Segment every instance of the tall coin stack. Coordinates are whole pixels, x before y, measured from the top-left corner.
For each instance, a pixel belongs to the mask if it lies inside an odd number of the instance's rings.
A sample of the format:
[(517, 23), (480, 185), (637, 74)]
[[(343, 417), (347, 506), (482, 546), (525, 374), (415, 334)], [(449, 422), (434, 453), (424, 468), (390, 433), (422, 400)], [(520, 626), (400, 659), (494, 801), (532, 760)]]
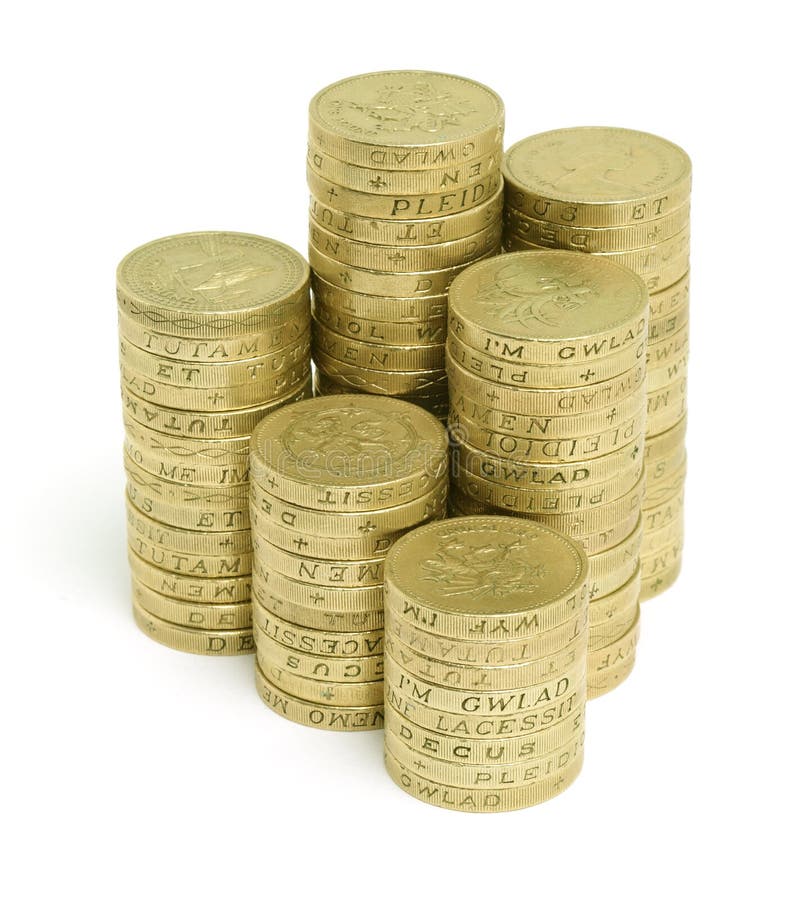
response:
[(386, 765), (393, 779), (411, 795), (438, 806), (468, 811), (489, 812), (517, 809), (550, 799), (571, 784), (581, 769), (583, 757), (587, 628), (587, 560), (580, 544), (539, 523), (499, 516), (475, 516), (424, 525), (398, 541), (386, 560), (385, 747)]
[(597, 696), (619, 683), (633, 668), (638, 627), (639, 561), (642, 528), (640, 508), (644, 493), (643, 452), (646, 411), (645, 350), (649, 302), (644, 282), (624, 266), (601, 258), (561, 251), (533, 251), (508, 254), (478, 263), (459, 276), (450, 290), (447, 359), (454, 458), (452, 470), (453, 502), (458, 512), (498, 512), (538, 520), (578, 540), (589, 554), (590, 612), (588, 697)]
[(226, 232), (200, 232), (163, 238), (135, 249), (120, 263), (117, 273), (123, 413), (126, 434), (125, 451), (129, 555), (132, 576), (134, 616), (140, 628), (155, 640), (175, 649), (212, 655), (253, 652), (251, 591), (252, 547), (248, 508), (249, 440), (255, 425), (275, 408), (310, 394), (309, 267), (297, 251), (262, 236)]
[(530, 137), (509, 148), (505, 161), (505, 245), (508, 250), (551, 248), (574, 250), (598, 255), (620, 262), (644, 278), (651, 296), (647, 370), (648, 394), (647, 442), (645, 460), (648, 485), (645, 500), (641, 600), (661, 592), (673, 583), (680, 571), (683, 540), (682, 504), (685, 475), (685, 429), (687, 362), (689, 334), (689, 226), (691, 163), (686, 153), (674, 144), (651, 134), (619, 128), (583, 127), (547, 132)]
[(309, 256), (313, 272), (315, 389), (320, 394), (357, 392), (402, 397), (446, 418), (447, 390), (444, 366), (447, 290), (454, 277), (471, 261), (500, 251), (502, 199), (501, 166), (504, 107), (498, 95), (485, 86), (457, 76), (421, 71), (390, 71), (356, 76), (326, 87), (311, 100), (307, 176), (311, 194)]
[(447, 435), (441, 423), (425, 410), (393, 398), (347, 395), (315, 398), (273, 413), (256, 430), (252, 438), (250, 507), (254, 549), (253, 592), (258, 691), (265, 703), (284, 717), (306, 725), (337, 731), (372, 729), (383, 726), (383, 607), (384, 557), (396, 538), (416, 525), (445, 515), (447, 484)]

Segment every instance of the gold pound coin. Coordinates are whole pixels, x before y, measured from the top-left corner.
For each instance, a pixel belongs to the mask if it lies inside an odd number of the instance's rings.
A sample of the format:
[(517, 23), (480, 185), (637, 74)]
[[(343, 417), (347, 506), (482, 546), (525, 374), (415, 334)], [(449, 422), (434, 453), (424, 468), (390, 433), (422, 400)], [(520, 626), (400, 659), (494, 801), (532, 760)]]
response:
[(220, 535), (219, 541), (224, 540), (224, 535), (248, 532), (250, 527), (249, 512), (243, 505), (239, 508), (224, 508), (220, 505), (183, 507), (160, 501), (156, 496), (152, 496), (132, 482), (130, 477), (126, 493), (126, 497), (133, 507), (167, 528), (180, 529), (208, 535)]
[(360, 511), (380, 509), (407, 502), (430, 491), (444, 480), (447, 467), (447, 435), (440, 421), (423, 410), (397, 399), (357, 395), (337, 395), (317, 398), (293, 405), (269, 416), (252, 437), (250, 461), (252, 476), (272, 494), (286, 502), (322, 511)]
[[(276, 601), (277, 598), (287, 599), (291, 604), (325, 612), (363, 612), (383, 610), (384, 596), (383, 585), (375, 583), (359, 587), (350, 587), (319, 585), (289, 577), (270, 567), (265, 567), (259, 558), (253, 577), (253, 585), (263, 604), (279, 615), (284, 615)], [(275, 602), (270, 603), (267, 598), (274, 598)]]
[(623, 226), (593, 228), (570, 225), (562, 225), (525, 215), (510, 207), (505, 210), (504, 223), (506, 234), (516, 239), (549, 249), (564, 249), (590, 253), (621, 252), (648, 247), (670, 238), (688, 226), (690, 206), (688, 201), (667, 215), (647, 222), (637, 222)]
[(664, 577), (665, 573), (670, 572), (682, 555), (683, 547), (683, 541), (682, 536), (659, 550), (655, 550), (650, 554), (641, 556), (641, 571), (643, 582), (649, 582), (658, 577)]
[(326, 153), (359, 166), (409, 171), (447, 167), (498, 150), (501, 146), (504, 123), (504, 106), (500, 97), (488, 87), (465, 78), (436, 72), (403, 70), (371, 73), (353, 76), (328, 86), (313, 97), (310, 104), (310, 141)]
[(347, 657), (339, 658), (313, 654), (284, 647), (256, 626), (253, 627), (257, 653), (264, 667), (274, 669), (284, 669), (290, 674), (315, 680), (343, 684), (352, 684), (377, 681), (383, 678), (383, 658), (381, 654), (362, 657)]
[(640, 552), (642, 557), (646, 558), (666, 547), (682, 542), (684, 534), (684, 523), (682, 517), (659, 529), (644, 534)]
[(611, 645), (621, 639), (631, 626), (635, 613), (634, 611), (630, 611), (619, 618), (611, 620), (590, 629), (588, 645), (588, 651), (592, 653)]
[(329, 706), (323, 703), (315, 703), (302, 700), (285, 692), (270, 682), (256, 664), (256, 687), (263, 702), (279, 715), (296, 723), (326, 730), (346, 732), (381, 729), (384, 723), (384, 714), (382, 705), (347, 707)]
[[(320, 631), (349, 632), (370, 631), (384, 628), (383, 594), (378, 600), (378, 605), (367, 608), (359, 608), (359, 604), (349, 603), (346, 608), (342, 605), (346, 592), (336, 592), (330, 595), (326, 592), (313, 592), (319, 599), (315, 602), (301, 602), (297, 593), (297, 600), (287, 599), (282, 595), (277, 595), (267, 591), (256, 579), (254, 598), (256, 606), (274, 614), (298, 627), (313, 629)], [(331, 596), (339, 601), (339, 605), (330, 605)], [(302, 585), (297, 587), (304, 589)]]
[(633, 656), (620, 664), (612, 667), (604, 671), (590, 676), (587, 688), (587, 699), (591, 700), (610, 692), (626, 679), (632, 673), (637, 658)]
[(589, 557), (589, 591), (590, 601), (594, 602), (596, 597), (605, 596), (617, 590), (627, 583), (639, 567), (643, 530), (641, 518), (633, 531), (625, 540), (607, 550)]
[(384, 649), (384, 628), (372, 629), (355, 632), (330, 631), (303, 627), (279, 617), (256, 602), (251, 605), (256, 628), (281, 645), (295, 652), (302, 652), (341, 659), (352, 657), (367, 657), (380, 656)]
[(437, 732), (419, 726), (406, 719), (389, 704), (385, 703), (385, 728), (410, 748), (434, 759), (472, 765), (492, 765), (523, 764), (551, 753), (584, 732), (584, 703), (574, 706), (567, 703), (568, 709), (551, 716), (543, 728), (530, 731), (517, 737), (510, 736), (507, 730), (500, 736), (490, 720), (480, 719), (480, 726), (487, 737), (470, 737), (463, 728), (457, 734), (453, 731)]
[[(135, 487), (141, 494), (155, 498), (171, 506), (189, 508), (244, 509), (247, 502), (248, 489), (246, 485), (229, 483), (222, 486), (203, 486), (186, 484), (151, 473), (140, 467), (126, 452), (124, 458), (124, 466), (129, 482), (129, 488)], [(148, 511), (135, 500), (135, 504), (144, 512)], [(229, 526), (223, 530), (236, 530)]]
[(637, 416), (620, 424), (593, 434), (567, 438), (546, 439), (530, 436), (523, 437), (509, 433), (504, 434), (486, 426), (476, 423), (451, 406), (448, 413), (448, 427), (452, 439), (462, 441), (494, 456), (511, 461), (569, 463), (597, 458), (613, 452), (626, 445), (631, 445), (643, 439), (647, 420), (647, 410), (643, 407)]
[(442, 517), (446, 500), (447, 486), (444, 480), (428, 493), (400, 505), (367, 512), (350, 512), (318, 511), (280, 501), (253, 480), (250, 486), (250, 504), (261, 520), (261, 534), (265, 531), (264, 521), (269, 521), (279, 528), (286, 529), (298, 535), (333, 538), (358, 538), (364, 536), (383, 536), (412, 527), (432, 518)]
[(382, 297), (357, 292), (336, 286), (324, 280), (314, 272), (312, 276), (312, 282), (315, 304), (337, 311), (375, 321), (410, 324), (426, 321), (433, 318), (447, 318), (447, 292), (432, 296)]
[(308, 143), (307, 162), (311, 169), (321, 175), (325, 180), (346, 188), (378, 195), (425, 194), (440, 193), (475, 184), (488, 176), (499, 176), (502, 158), (501, 148), (496, 147), (484, 155), (437, 168), (410, 170), (397, 170), (355, 165), (333, 157)]
[(350, 588), (383, 585), (384, 573), (384, 558), (375, 558), (362, 560), (322, 559), (307, 557), (280, 549), (264, 539), (256, 541), (256, 573), (271, 569), (291, 579), (319, 587), (345, 586)]
[(346, 337), (332, 331), (316, 321), (313, 328), (314, 345), (318, 350), (337, 361), (387, 373), (437, 369), (444, 365), (445, 349), (444, 343), (403, 347), (374, 344)]
[(170, 598), (149, 588), (132, 578), (132, 592), (135, 601), (143, 611), (166, 622), (192, 629), (225, 631), (230, 630), (248, 630), (252, 625), (252, 603), (248, 602), (222, 604), (196, 603)]
[(179, 460), (186, 464), (210, 465), (215, 466), (227, 464), (241, 466), (247, 464), (249, 453), (249, 436), (225, 439), (196, 439), (175, 435), (168, 435), (145, 426), (125, 412), (123, 417), (126, 434), (134, 444), (146, 452), (164, 459)]
[(640, 612), (638, 608), (636, 614), (630, 626), (624, 635), (611, 644), (588, 654), (588, 680), (593, 680), (610, 670), (625, 663), (635, 656), (640, 633)]
[(646, 578), (642, 583), (640, 594), (640, 602), (654, 597), (663, 592), (673, 585), (679, 576), (681, 568), (682, 558), (678, 556), (674, 561), (660, 572), (653, 574), (650, 578)]
[(314, 307), (315, 318), (326, 328), (337, 334), (373, 345), (415, 346), (441, 343), (446, 340), (446, 315), (435, 316), (428, 319), (400, 322), (381, 322), (332, 308), (316, 300)]
[[(645, 508), (651, 510), (663, 506), (677, 496), (682, 489), (685, 482), (686, 472), (686, 459), (685, 448), (683, 448), (679, 465), (674, 466), (663, 474), (661, 478), (655, 480), (650, 484), (645, 496), (644, 503)], [(654, 530), (659, 526), (655, 525), (650, 530)]]
[(379, 195), (343, 187), (328, 180), (308, 164), (307, 169), (307, 184), (311, 195), (322, 204), (366, 218), (394, 221), (403, 220), (430, 220), (478, 208), (502, 191), (502, 178), (498, 172), (487, 175), (473, 184), (432, 193)]
[(638, 607), (639, 594), (641, 585), (640, 574), (637, 570), (624, 585), (608, 594), (597, 596), (590, 601), (589, 608), (590, 630), (594, 629), (613, 621), (617, 621), (630, 613), (632, 621)]
[(399, 540), (386, 558), (387, 605), (397, 616), (423, 630), (452, 639), (488, 641), (525, 638), (544, 630), (550, 630), (576, 617), (586, 604), (587, 560), (581, 548), (573, 541), (550, 528), (527, 520), (496, 516), (481, 516), (430, 523), (414, 530)]
[(447, 356), (470, 376), (494, 383), (493, 392), (501, 385), (508, 389), (527, 389), (536, 390), (590, 387), (623, 376), (637, 366), (645, 363), (648, 343), (644, 339), (620, 351), (606, 356), (563, 365), (539, 365), (523, 364), (494, 356), (468, 346), (450, 329), (447, 338)]
[(682, 518), (684, 499), (683, 482), (674, 494), (668, 495), (662, 504), (651, 508), (643, 507), (646, 532), (653, 532), (660, 529), (675, 520)]
[[(607, 455), (582, 462), (566, 464), (532, 463), (513, 462), (489, 455), (464, 442), (454, 432), (452, 452), (454, 481), (460, 486), (458, 475), (461, 469), (504, 488), (514, 488), (537, 491), (562, 490), (601, 484), (608, 481), (632, 466), (642, 466), (644, 441), (636, 440)], [(466, 493), (471, 498), (475, 497), (474, 493)]]
[(653, 343), (662, 341), (666, 339), (676, 332), (688, 326), (689, 322), (689, 306), (687, 305), (668, 315), (661, 317), (651, 317), (648, 332), (648, 342)]
[(418, 653), (401, 642), (389, 631), (385, 641), (387, 655), (406, 671), (427, 682), (466, 691), (486, 691), (515, 690), (545, 681), (558, 672), (568, 670), (575, 666), (587, 653), (588, 633), (584, 630), (579, 638), (571, 645), (559, 652), (530, 663), (510, 665), (465, 665), (438, 660)]
[(597, 127), (578, 127), (545, 132), (527, 138), (507, 149), (503, 166), (506, 185), (506, 204), (531, 217), (560, 224), (584, 227), (611, 227), (659, 220), (688, 202), (691, 184), (691, 161), (680, 147), (655, 135), (623, 128)]
[(679, 314), (689, 308), (689, 297), (690, 277), (688, 271), (676, 283), (661, 291), (651, 293), (649, 299), (651, 321), (663, 319), (670, 316)]
[(646, 334), (649, 308), (647, 289), (641, 278), (628, 268), (600, 256), (555, 250), (537, 250), (503, 255), (473, 264), (454, 281), (449, 296), (448, 328), (467, 346), (492, 356), (526, 365), (566, 365), (575, 361), (594, 360), (642, 343)]
[(318, 349), (314, 349), (313, 355), (317, 369), (337, 383), (356, 391), (372, 395), (398, 397), (412, 399), (416, 397), (432, 397), (447, 386), (447, 377), (444, 368), (421, 371), (389, 373), (365, 368), (337, 360), (323, 353)]
[(394, 782), (408, 793), (424, 802), (447, 809), (455, 809), (467, 812), (500, 812), (516, 810), (539, 804), (556, 796), (568, 787), (576, 778), (581, 770), (583, 758), (582, 753), (560, 771), (524, 787), (505, 789), (500, 788), (482, 789), (452, 787), (424, 778), (420, 773), (410, 770), (400, 761), (393, 757), (389, 751), (385, 751), (385, 765)]
[(191, 338), (225, 338), (276, 329), (302, 311), (309, 302), (308, 287), (309, 269), (303, 257), (290, 247), (265, 237), (231, 232), (197, 232), (161, 238), (135, 249), (122, 260), (117, 269), (117, 296), (120, 313), (143, 327), (154, 328), (158, 333)]
[(540, 661), (566, 650), (583, 638), (587, 624), (587, 611), (583, 610), (579, 615), (551, 630), (538, 632), (532, 637), (528, 636), (513, 640), (493, 640), (488, 641), (448, 639), (423, 630), (404, 620), (386, 607), (387, 634), (395, 638), (410, 651), (449, 664), (486, 667), (501, 666), (523, 666)]
[(446, 761), (416, 750), (385, 728), (385, 750), (410, 770), (439, 783), (455, 788), (492, 789), (505, 791), (530, 785), (563, 770), (579, 755), (583, 753), (584, 735), (583, 730), (568, 742), (548, 754), (520, 763), (503, 763), (486, 765), (474, 764), (467, 761)]
[(489, 199), (469, 210), (429, 219), (375, 219), (357, 215), (348, 210), (341, 210), (310, 197), (310, 219), (328, 231), (354, 241), (396, 247), (423, 246), (446, 243), (468, 237), (493, 225), (501, 226), (503, 203), (503, 187)]
[(254, 652), (252, 629), (218, 630), (194, 629), (172, 624), (147, 612), (135, 601), (133, 607), (134, 618), (139, 628), (152, 639), (172, 649), (210, 656), (225, 656), (245, 654)]
[(207, 487), (221, 487), (245, 484), (249, 479), (249, 466), (247, 461), (237, 464), (229, 463), (214, 465), (208, 464), (202, 465), (183, 461), (181, 457), (175, 457), (165, 452), (154, 453), (139, 447), (128, 433), (124, 445), (125, 453), (139, 468), (159, 478), (181, 484), (196, 485)]
[(248, 438), (259, 421), (271, 412), (288, 403), (311, 396), (311, 378), (308, 374), (291, 392), (252, 408), (230, 411), (201, 413), (168, 408), (148, 401), (122, 388), (122, 396), (124, 415), (132, 418), (148, 428), (173, 437), (204, 440), (224, 440), (242, 437)]
[(153, 328), (149, 328), (119, 312), (119, 333), (122, 340), (158, 357), (190, 363), (223, 363), (245, 360), (274, 353), (304, 338), (310, 331), (309, 305), (305, 303), (305, 307), (301, 312), (274, 328), (239, 336), (199, 338), (161, 334)]
[[(623, 266), (640, 276), (649, 292), (661, 292), (675, 283), (689, 270), (689, 230), (687, 226), (683, 231), (670, 238), (652, 246), (631, 251), (589, 254), (599, 259), (603, 259)], [(541, 245), (517, 239), (511, 235), (506, 235), (502, 244), (508, 252), (538, 252), (546, 250)]]
[(318, 680), (294, 674), (289, 670), (271, 664), (258, 653), (256, 657), (259, 669), (267, 681), (278, 689), (299, 699), (313, 703), (320, 703), (328, 706), (353, 707), (383, 705), (383, 680), (376, 680), (368, 682), (340, 683)]
[(501, 222), (491, 223), (485, 230), (451, 242), (438, 244), (397, 246), (360, 242), (345, 238), (323, 228), (311, 219), (309, 230), (309, 239), (312, 245), (324, 255), (341, 263), (368, 270), (395, 273), (399, 272), (408, 273), (442, 269), (470, 263), (486, 254), (499, 251), (502, 233)]
[(643, 389), (646, 382), (646, 366), (643, 359), (621, 374), (605, 381), (565, 388), (525, 387), (510, 384), (505, 388), (500, 388), (462, 366), (453, 355), (447, 354), (445, 362), (448, 374), (448, 384), (452, 385), (454, 394), (462, 394), (474, 403), (489, 405), (504, 412), (521, 413), (527, 410), (534, 414), (561, 415), (572, 415), (601, 410), (623, 401)]
[(135, 532), (129, 536), (128, 546), (133, 553), (144, 561), (168, 573), (190, 577), (211, 578), (224, 578), (251, 575), (253, 562), (253, 553), (240, 553), (215, 556), (192, 554), (166, 548), (150, 542)]
[(510, 485), (501, 485), (461, 468), (456, 469), (453, 473), (454, 484), (466, 495), (487, 505), (514, 511), (524, 515), (541, 514), (567, 514), (596, 508), (615, 501), (629, 492), (639, 481), (642, 474), (642, 460), (638, 458), (609, 480), (589, 485), (560, 486), (554, 489), (527, 489)]
[(187, 362), (156, 356), (120, 339), (120, 362), (127, 368), (161, 384), (182, 388), (193, 388), (201, 390), (217, 388), (250, 387), (259, 382), (264, 382), (302, 363), (310, 354), (310, 336), (305, 336), (297, 343), (268, 354), (241, 361), (225, 362)]
[[(460, 389), (452, 388), (450, 408), (479, 426), (486, 427), (503, 434), (511, 433), (520, 437), (536, 436), (544, 440), (574, 438), (579, 436), (599, 433), (633, 419), (643, 410), (647, 401), (649, 416), (651, 409), (643, 388), (603, 409), (567, 414), (544, 413), (527, 406), (516, 412), (501, 410), (496, 405), (497, 401), (486, 400), (482, 402), (468, 398)], [(664, 403), (670, 403), (679, 390), (675, 394), (662, 398)]]
[(529, 710), (512, 709), (509, 713), (492, 715), (477, 713), (452, 714), (426, 706), (408, 697), (385, 681), (385, 697), (388, 713), (392, 710), (412, 724), (452, 738), (497, 740), (505, 738), (525, 738), (550, 730), (559, 724), (575, 719), (583, 725), (586, 679), (582, 679), (558, 700)]
[[(308, 255), (313, 270), (321, 278), (335, 285), (355, 292), (384, 297), (433, 296), (442, 294), (464, 270), (470, 262), (460, 265), (408, 273), (404, 272), (393, 273), (363, 268), (342, 263), (320, 252), (314, 245), (310, 243)], [(496, 251), (489, 251), (476, 258), (483, 259), (492, 256)]]
[(268, 404), (272, 401), (298, 391), (310, 374), (310, 359), (305, 359), (290, 369), (271, 377), (246, 386), (206, 389), (197, 389), (173, 386), (155, 381), (124, 365), (121, 366), (121, 376), (122, 388), (139, 399), (175, 410), (211, 413), (242, 410), (249, 416), (249, 408)]
[(221, 604), (247, 602), (251, 597), (251, 580), (249, 576), (242, 576), (219, 578), (210, 578), (176, 574), (159, 568), (137, 556), (132, 551), (128, 555), (132, 575), (139, 582), (157, 592), (169, 597), (196, 603)]
[(139, 537), (150, 544), (173, 550), (202, 555), (217, 556), (240, 553), (246, 554), (252, 552), (252, 537), (249, 531), (209, 532), (201, 532), (168, 526), (157, 521), (142, 513), (127, 499), (126, 507), (127, 517), (127, 531), (130, 543), (133, 537)]

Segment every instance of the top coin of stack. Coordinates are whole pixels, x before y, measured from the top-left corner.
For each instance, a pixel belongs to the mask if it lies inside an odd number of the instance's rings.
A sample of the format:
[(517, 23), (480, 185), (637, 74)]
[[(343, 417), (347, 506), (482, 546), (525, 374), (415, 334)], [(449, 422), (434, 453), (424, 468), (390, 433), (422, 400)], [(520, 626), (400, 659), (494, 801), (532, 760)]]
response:
[(583, 756), (587, 633), (588, 562), (580, 545), (556, 531), (538, 523), (498, 516), (473, 516), (425, 525), (397, 541), (386, 561), (385, 744), (387, 768), (396, 782), (412, 795), (436, 805), (469, 811), (499, 811), (524, 807), (547, 800), (568, 786), (580, 771)]
[(553, 250), (512, 253), (474, 264), (453, 283), (449, 298), (448, 368), (450, 395), (450, 422), (455, 443), (453, 472), (454, 502), (461, 512), (490, 511), (536, 519), (579, 540), (590, 555), (590, 627), (589, 696), (596, 696), (625, 678), (633, 664), (637, 623), (641, 532), (640, 505), (644, 493), (643, 444), (646, 409), (644, 359), (649, 302), (644, 282), (625, 267), (605, 259)]
[(317, 368), (316, 388), (321, 394), (354, 391), (409, 398), (439, 415), (446, 415), (446, 383), (444, 353), (447, 290), (453, 278), (472, 261), (499, 251), (501, 239), (502, 181), (500, 172), (505, 109), (498, 95), (485, 86), (458, 76), (422, 71), (394, 71), (360, 75), (336, 83), (319, 92), (311, 101), (307, 169), (311, 197), (309, 258), (313, 271), (314, 315), (314, 357)]
[(251, 511), (254, 554), (253, 588), (258, 690), (264, 702), (283, 716), (301, 723), (331, 730), (353, 730), (382, 727), (383, 715), (383, 595), (384, 557), (398, 536), (422, 523), (445, 515), (447, 488), (447, 434), (441, 423), (425, 410), (394, 398), (347, 395), (315, 398), (278, 411), (259, 424), (251, 440)]
[(293, 249), (262, 236), (225, 232), (202, 232), (165, 237), (135, 249), (119, 264), (117, 278), (122, 389), (126, 443), (128, 535), (136, 621), (151, 637), (173, 648), (215, 655), (253, 651), (251, 595), (252, 549), (247, 495), (249, 439), (255, 425), (273, 409), (310, 394), (309, 321), (309, 270), (305, 260)]
[(646, 460), (645, 535), (642, 552), (642, 599), (665, 590), (678, 575), (682, 548), (682, 510), (685, 469), (684, 443), (689, 322), (688, 289), (691, 161), (681, 147), (654, 135), (622, 128), (582, 127), (547, 132), (521, 140), (507, 151), (504, 168), (506, 202), (504, 244), (508, 250), (543, 248), (569, 249), (598, 255), (620, 262), (645, 279), (650, 295), (650, 320), (647, 365), (648, 401)]

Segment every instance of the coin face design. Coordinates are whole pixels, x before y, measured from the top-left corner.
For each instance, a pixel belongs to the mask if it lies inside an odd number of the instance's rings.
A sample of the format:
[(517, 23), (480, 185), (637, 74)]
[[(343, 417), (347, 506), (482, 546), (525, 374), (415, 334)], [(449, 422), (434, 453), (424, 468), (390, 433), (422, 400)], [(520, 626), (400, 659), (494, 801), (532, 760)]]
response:
[(118, 287), (136, 300), (173, 310), (226, 313), (259, 309), (293, 294), (307, 279), (307, 266), (298, 253), (278, 242), (253, 235), (225, 232), (202, 232), (167, 237), (142, 246), (128, 255), (118, 267)]
[(393, 71), (356, 76), (329, 86), (315, 97), (311, 104), (311, 112), (314, 118), (340, 136), (358, 140), (374, 140), (381, 145), (420, 144), (457, 140), (497, 124), (502, 118), (502, 101), (493, 91), (468, 79), (439, 73), (416, 71)]
[(387, 563), (388, 579), (400, 593), (432, 610), (478, 615), (499, 615), (529, 611), (561, 601), (583, 587), (587, 574), (587, 560), (580, 546), (564, 535), (536, 522), (499, 516), (474, 516), (437, 522), (421, 527), (401, 538), (389, 554)]
[(646, 288), (640, 278), (622, 266), (600, 257), (569, 251), (549, 250), (506, 254), (473, 265), (457, 278), (450, 290), (450, 309), (462, 320), (492, 332), (527, 339), (548, 339), (563, 340), (599, 333), (629, 323), (645, 313), (648, 299)]
[(506, 154), (505, 166), (506, 176), (516, 187), (556, 199), (568, 201), (621, 201), (636, 200), (654, 194), (688, 179), (691, 169), (689, 157), (681, 148), (655, 135), (627, 129), (600, 127), (583, 127), (546, 132), (526, 139), (513, 146)]
[(411, 404), (391, 398), (361, 395), (329, 395), (295, 404), (269, 416), (254, 435), (252, 449), (254, 456), (266, 469), (303, 484), (335, 484), (364, 485), (383, 484), (423, 472), (440, 474), (446, 465), (446, 436), (443, 426), (429, 413)]

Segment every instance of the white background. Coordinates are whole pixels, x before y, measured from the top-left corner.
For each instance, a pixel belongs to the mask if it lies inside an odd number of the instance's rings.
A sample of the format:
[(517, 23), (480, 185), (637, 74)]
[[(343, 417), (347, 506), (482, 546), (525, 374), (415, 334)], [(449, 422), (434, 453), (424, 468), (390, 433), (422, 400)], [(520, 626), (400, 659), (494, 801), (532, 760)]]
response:
[[(687, 897), (786, 896), (787, 790), (788, 506), (786, 405), (790, 338), (785, 236), (788, 220), (786, 31), (768, 3), (354, 3), (133, 2), (18, 3), (3, 19), (0, 55), (3, 88), (2, 469), (7, 499), (3, 509), (2, 762), (3, 882), (8, 898), (79, 898), (263, 896), (416, 896)], [(576, 124), (610, 124), (652, 131), (680, 143), (693, 156), (693, 345), (685, 568), (676, 588), (645, 606), (637, 669), (620, 690), (589, 705), (586, 765), (577, 784), (549, 804), (516, 813), (477, 817), (435, 809), (411, 799), (388, 779), (381, 762), (381, 734), (336, 735), (298, 727), (267, 711), (254, 692), (251, 658), (207, 659), (168, 651), (139, 634), (131, 619), (125, 546), (114, 288), (114, 265), (128, 250), (156, 236), (201, 228), (261, 232), (306, 250), (304, 159), (308, 100), (322, 86), (350, 74), (387, 68), (430, 68), (471, 76), (501, 92), (507, 111), (506, 145), (537, 131)]]

